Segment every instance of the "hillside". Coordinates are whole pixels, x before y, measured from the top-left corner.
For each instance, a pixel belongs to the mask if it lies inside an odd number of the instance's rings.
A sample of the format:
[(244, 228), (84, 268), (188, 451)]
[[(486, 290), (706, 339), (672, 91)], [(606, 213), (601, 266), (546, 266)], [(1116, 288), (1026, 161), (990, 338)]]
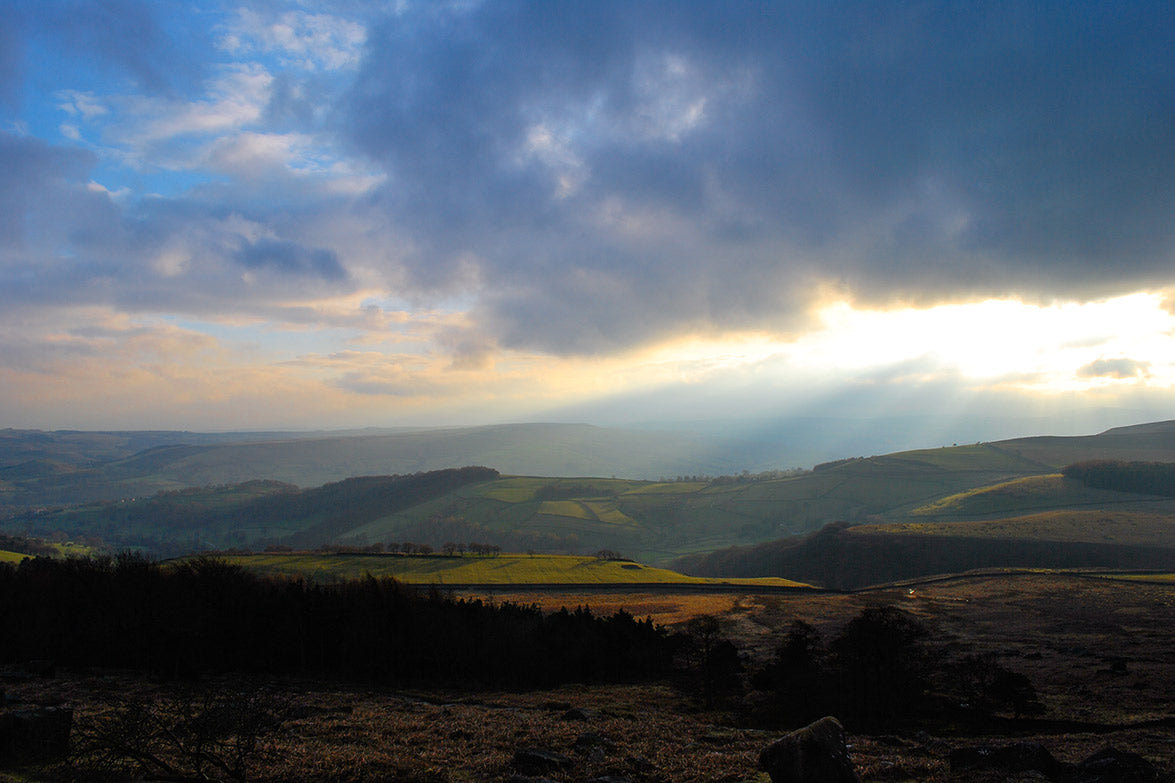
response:
[(410, 489), (409, 476), (427, 477), (437, 470), (342, 479), (307, 490), (277, 479), (216, 483), (232, 471), (308, 476), (327, 468), (341, 475), (388, 457), (389, 449), (415, 450), (411, 466), (452, 457), (466, 449), (495, 460), (562, 456), (564, 467), (577, 459), (610, 459), (625, 450), (628, 462), (684, 447), (683, 441), (590, 427), (528, 425), (225, 445), (180, 444), (156, 447), (94, 468), (73, 466), (36, 479), (22, 478), (15, 466), (8, 473), (9, 496), (87, 474), (101, 475), (108, 486), (168, 487), (184, 476), (207, 478), (210, 486), (147, 493), (147, 497), (14, 514), (0, 524), (3, 529), (43, 536), (98, 537), (112, 548), (141, 548), (169, 556), (202, 548), (343, 545), (355, 548), (410, 543), (439, 549), (446, 543), (484, 543), (509, 551), (589, 555), (604, 548), (660, 566), (677, 557), (805, 535), (832, 523), (935, 522), (996, 519), (1046, 511), (1097, 510), (1175, 515), (1175, 499), (1097, 489), (1059, 475), (1043, 458), (1064, 463), (1093, 454), (1101, 442), (1117, 457), (1163, 454), (1175, 461), (1170, 426), (1163, 424), (1116, 430), (1083, 438), (1040, 438), (912, 451), (826, 463), (811, 470), (671, 481), (627, 478), (555, 477), (499, 474), (495, 470), (451, 485), (442, 480), (426, 493)]
[(1025, 459), (1057, 470), (1066, 465), (1076, 462), (1101, 459), (1126, 461), (1167, 462), (1175, 461), (1175, 421), (1164, 421), (1110, 429), (1096, 435), (1063, 437), (1042, 436), (1005, 440), (992, 445)]
[(691, 575), (718, 577), (779, 576), (827, 587), (852, 589), (899, 580), (993, 568), (1087, 569), (1175, 569), (1175, 518), (1155, 515), (1111, 514), (1100, 511), (1050, 513), (986, 522), (956, 523), (899, 523), (853, 526), (834, 524), (806, 537), (764, 543), (680, 558), (670, 566)]
[(1015, 479), (988, 486), (978, 487), (945, 497), (911, 510), (911, 516), (932, 518), (940, 520), (959, 520), (989, 518), (1053, 509), (1070, 509), (1093, 508), (1175, 513), (1175, 502), (1171, 498), (1094, 488), (1059, 474), (1046, 474)]
[(521, 424), (369, 433), (273, 433), (271, 439), (255, 433), (201, 435), (189, 433), (71, 433), (0, 430), (0, 510), (74, 504), (147, 496), (162, 491), (266, 479), (309, 488), (357, 476), (405, 474), (480, 463), (516, 475), (555, 476), (621, 476), (646, 479), (700, 474), (715, 475), (734, 473), (756, 465), (755, 449), (742, 442), (670, 432), (651, 432), (568, 424)]

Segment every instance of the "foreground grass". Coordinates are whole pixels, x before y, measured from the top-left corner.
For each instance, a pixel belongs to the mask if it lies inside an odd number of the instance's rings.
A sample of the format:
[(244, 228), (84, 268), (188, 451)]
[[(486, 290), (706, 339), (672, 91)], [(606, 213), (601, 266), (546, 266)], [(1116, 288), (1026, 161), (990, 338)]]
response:
[(466, 584), (522, 585), (535, 584), (599, 585), (616, 584), (698, 585), (727, 583), (769, 586), (803, 586), (798, 582), (777, 578), (751, 579), (712, 579), (689, 576), (665, 569), (628, 561), (613, 561), (581, 556), (506, 554), (491, 557), (471, 555), (441, 555), (274, 553), (266, 554), (224, 556), (226, 560), (261, 574), (301, 576), (317, 580), (362, 578), (368, 574), (376, 577), (389, 576), (409, 584), (459, 585)]

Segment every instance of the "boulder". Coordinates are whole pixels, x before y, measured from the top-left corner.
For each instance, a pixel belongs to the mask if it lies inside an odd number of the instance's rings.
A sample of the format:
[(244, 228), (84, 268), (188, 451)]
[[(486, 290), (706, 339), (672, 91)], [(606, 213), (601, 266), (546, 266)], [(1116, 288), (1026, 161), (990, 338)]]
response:
[(73, 719), (73, 709), (68, 707), (44, 707), (6, 711), (0, 714), (0, 762), (42, 760), (57, 758), (67, 754)]
[(615, 749), (615, 742), (609, 738), (595, 732), (586, 732), (579, 735), (575, 741), (574, 748), (580, 752), (586, 753), (596, 748), (607, 750), (611, 750)]
[(519, 748), (514, 754), (512, 762), (514, 768), (526, 775), (538, 775), (570, 769), (573, 765), (572, 759), (556, 752), (540, 748)]
[(1073, 780), (1077, 783), (1157, 783), (1161, 778), (1158, 770), (1148, 761), (1138, 754), (1107, 747), (1089, 757), (1078, 765)]
[(1065, 779), (1069, 772), (1068, 766), (1060, 762), (1043, 746), (1038, 743), (1023, 742), (1001, 746), (986, 746), (958, 748), (952, 751), (949, 756), (950, 769), (954, 772), (968, 769), (979, 770), (992, 770), (1007, 774), (1034, 771), (1039, 772), (1053, 780)]
[(816, 722), (786, 735), (765, 748), (759, 755), (759, 768), (767, 772), (774, 783), (861, 783), (850, 758), (844, 739), (844, 729), (835, 717), (824, 717)]

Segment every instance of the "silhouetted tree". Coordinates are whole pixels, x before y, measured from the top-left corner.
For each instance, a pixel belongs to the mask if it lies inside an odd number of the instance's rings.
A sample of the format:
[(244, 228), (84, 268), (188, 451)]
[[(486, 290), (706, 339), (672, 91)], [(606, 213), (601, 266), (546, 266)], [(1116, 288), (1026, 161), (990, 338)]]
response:
[(869, 606), (848, 623), (842, 632), (831, 644), (834, 670), (842, 687), (842, 702), (845, 718), (872, 729), (908, 714), (927, 689), (931, 657), (925, 642), (930, 634), (925, 626), (911, 615), (893, 606)]

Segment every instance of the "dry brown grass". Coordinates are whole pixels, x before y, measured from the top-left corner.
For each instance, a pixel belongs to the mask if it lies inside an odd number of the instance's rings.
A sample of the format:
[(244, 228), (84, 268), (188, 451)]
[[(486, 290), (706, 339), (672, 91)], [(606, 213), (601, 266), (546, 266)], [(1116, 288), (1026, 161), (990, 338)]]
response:
[[(546, 606), (587, 604), (600, 614), (619, 608), (664, 622), (681, 622), (693, 613), (721, 614), (730, 632), (754, 655), (765, 656), (793, 618), (813, 623), (828, 639), (868, 603), (897, 603), (932, 626), (937, 644), (951, 656), (994, 651), (1004, 665), (1028, 675), (1040, 693), (1048, 718), (1118, 725), (1116, 729), (1032, 736), (1062, 761), (1077, 762), (1107, 744), (1139, 753), (1175, 774), (1175, 734), (1167, 724), (1136, 725), (1170, 716), (1175, 699), (1175, 656), (1170, 655), (1175, 618), (1175, 585), (1151, 584), (1131, 585), (1075, 576), (1041, 574), (966, 578), (915, 587), (846, 595), (761, 596), (510, 594), (509, 599)], [(755, 767), (758, 753), (777, 733), (737, 727), (727, 714), (701, 712), (690, 698), (668, 685), (573, 686), (528, 693), (390, 690), (318, 683), (284, 683), (301, 711), (274, 740), (272, 760), (254, 778), (259, 781), (412, 781), (427, 782), (504, 781), (512, 774), (511, 757), (518, 747), (541, 746), (573, 758), (573, 769), (549, 776), (563, 783), (576, 783), (611, 774), (639, 783), (767, 781)], [(1000, 779), (985, 773), (951, 773), (945, 756), (953, 746), (1018, 742), (1026, 736), (928, 738), (850, 735), (854, 759), (865, 782), (914, 780), (971, 783)], [(159, 686), (126, 674), (97, 673), (5, 685), (10, 698), (27, 702), (70, 702), (82, 722), (100, 715), (115, 698), (130, 693), (149, 699)], [(595, 758), (575, 751), (575, 739), (587, 730), (610, 737), (616, 747)], [(569, 706), (587, 710), (589, 720), (567, 720), (562, 715)], [(1111, 668), (1114, 660), (1123, 660), (1126, 672)]]

